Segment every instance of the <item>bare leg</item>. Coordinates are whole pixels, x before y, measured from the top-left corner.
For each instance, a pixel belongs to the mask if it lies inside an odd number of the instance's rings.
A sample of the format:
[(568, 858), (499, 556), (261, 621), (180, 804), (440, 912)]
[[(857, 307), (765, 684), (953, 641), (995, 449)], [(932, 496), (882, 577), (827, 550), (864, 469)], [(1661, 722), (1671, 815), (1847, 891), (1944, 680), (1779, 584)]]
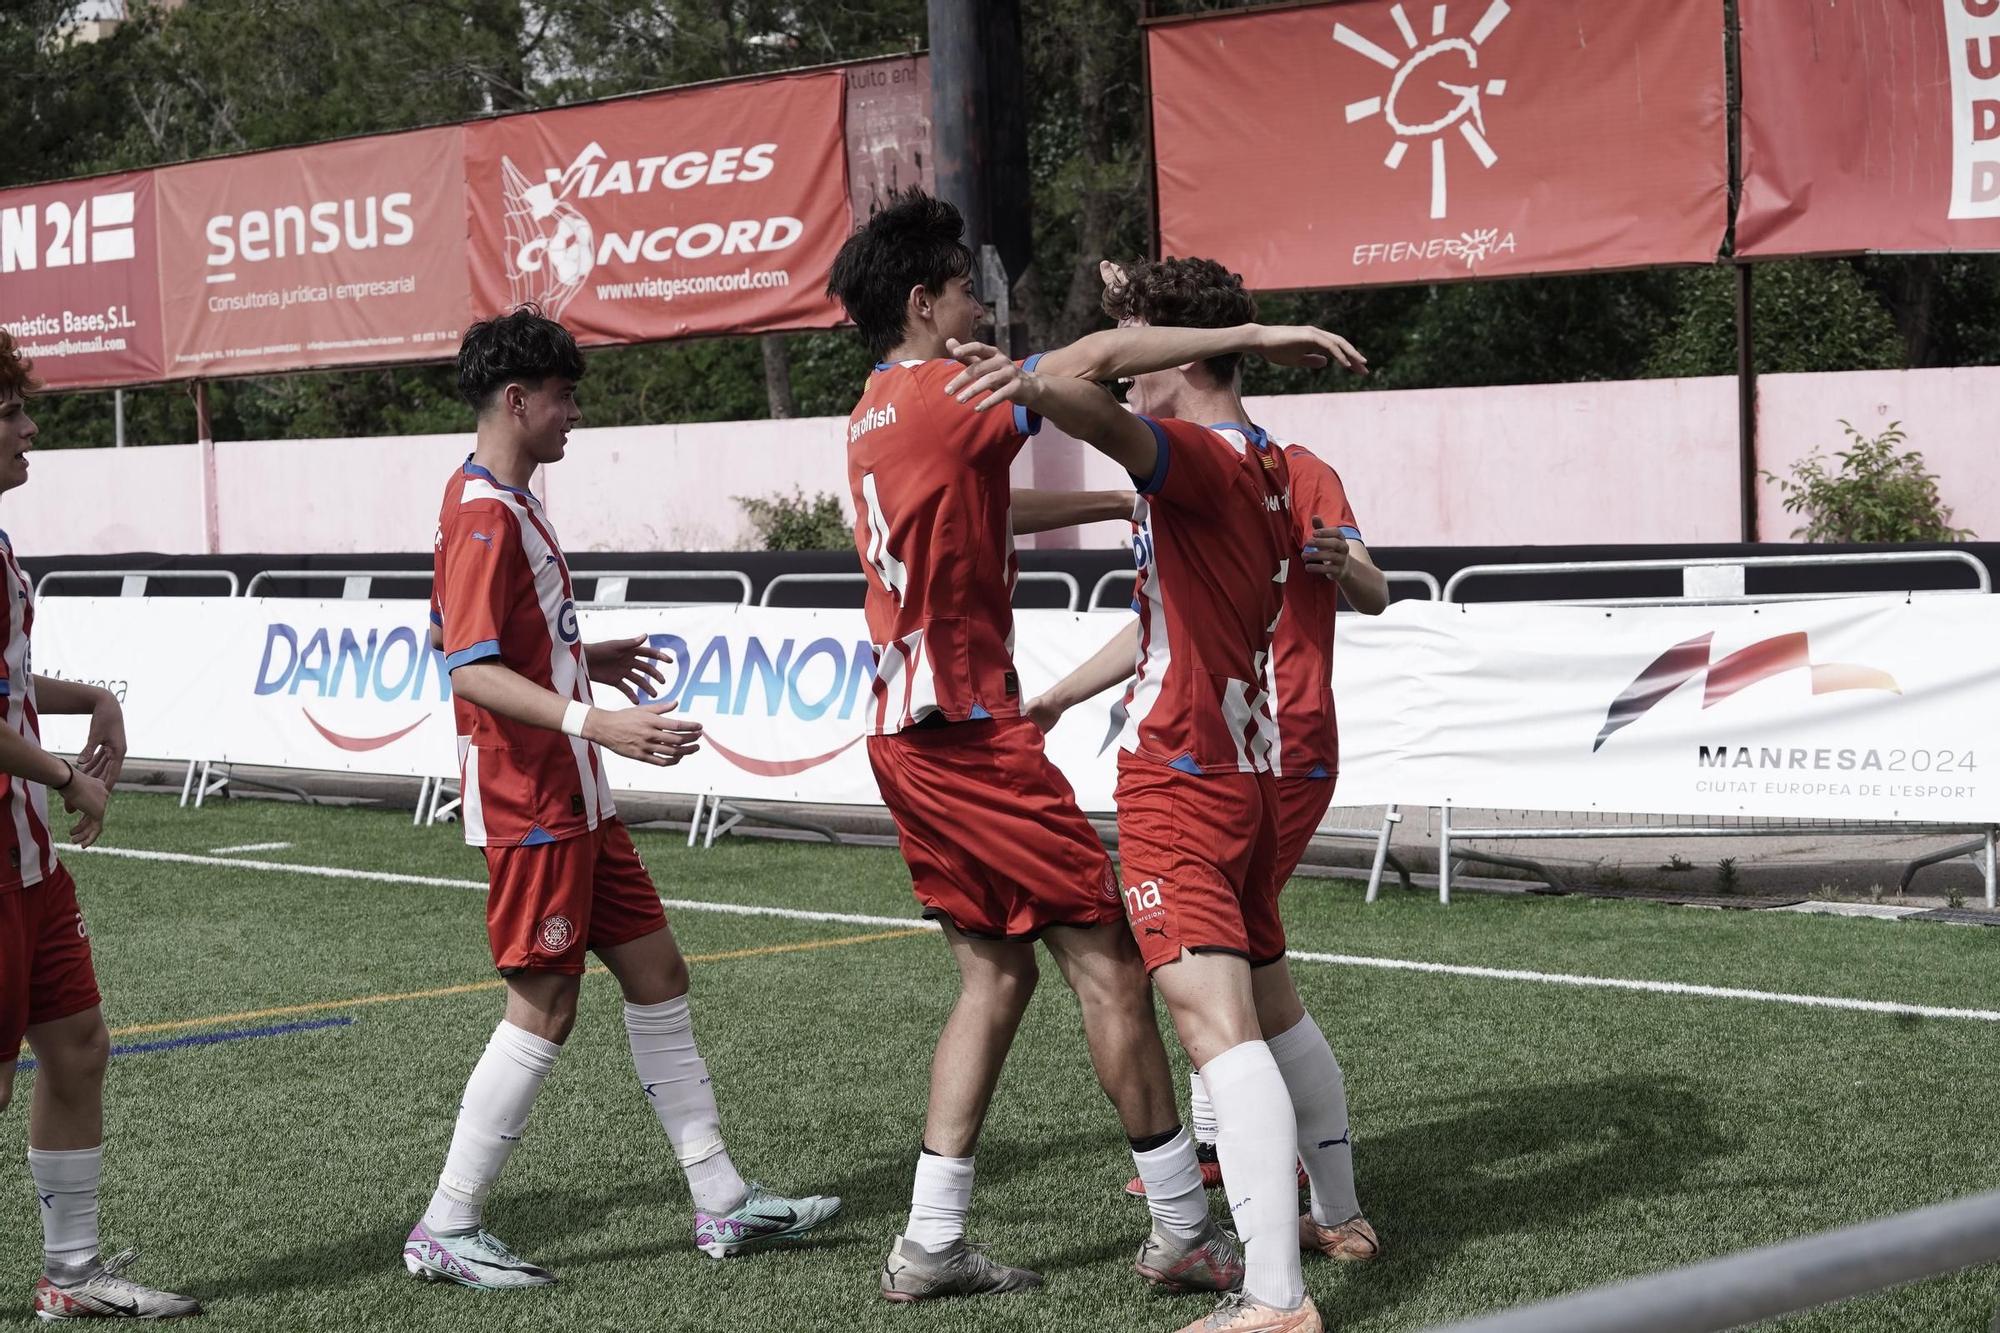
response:
[(1152, 999), (1152, 988), (1129, 930), (1120, 922), (1092, 929), (1051, 929), (1043, 937), (1070, 987), (1078, 996), (1086, 1038), (1100, 1085), (1113, 1103), (1128, 1139), (1143, 1140), (1169, 1132), (1178, 1124), (1178, 1110)]
[(935, 1048), (923, 1146), (947, 1158), (971, 1157), (1010, 1045), (1039, 978), (1032, 943), (979, 940), (964, 935), (947, 922), (942, 927), (960, 972), (961, 991)]
[(72, 1151), (99, 1147), (103, 1138), (102, 1094), (111, 1041), (99, 1008), (95, 1007), (78, 1014), (28, 1028), (26, 1036), (38, 1064), (31, 1101), (28, 1143), (42, 1151)]

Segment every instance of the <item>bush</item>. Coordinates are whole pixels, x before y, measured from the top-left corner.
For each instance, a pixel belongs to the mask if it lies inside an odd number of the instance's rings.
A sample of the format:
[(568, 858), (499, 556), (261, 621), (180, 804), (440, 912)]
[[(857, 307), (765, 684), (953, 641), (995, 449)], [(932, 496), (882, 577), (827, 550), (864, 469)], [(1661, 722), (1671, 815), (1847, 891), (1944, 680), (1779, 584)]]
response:
[(1838, 468), (1829, 471), (1828, 460), (1818, 451), (1792, 465), (1790, 480), (1763, 474), (1780, 485), (1785, 511), (1806, 516), (1807, 524), (1791, 534), (1811, 542), (1891, 543), (1923, 541), (1945, 542), (1971, 539), (1972, 532), (1949, 526), (1954, 512), (1941, 501), (1936, 476), (1926, 471), (1920, 452), (1902, 449), (1908, 437), (1896, 422), (1871, 439), (1844, 420), (1840, 421), (1851, 447), (1837, 452)]
[(798, 487), (792, 494), (763, 497), (735, 497), (756, 529), (765, 549), (775, 551), (808, 551), (845, 549), (853, 544), (853, 525), (843, 512), (839, 497), (822, 491), (807, 499)]

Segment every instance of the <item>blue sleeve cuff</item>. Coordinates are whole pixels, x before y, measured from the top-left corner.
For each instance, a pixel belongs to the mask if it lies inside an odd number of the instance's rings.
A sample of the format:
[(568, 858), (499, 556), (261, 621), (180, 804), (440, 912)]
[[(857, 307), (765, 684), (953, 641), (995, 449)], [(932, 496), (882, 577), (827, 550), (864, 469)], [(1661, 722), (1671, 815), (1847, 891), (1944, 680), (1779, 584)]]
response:
[(497, 640), (488, 639), (445, 656), (445, 667), (448, 673), (454, 671), (461, 666), (500, 656), (500, 649)]
[(1158, 450), (1155, 468), (1150, 477), (1142, 479), (1135, 475), (1133, 479), (1141, 494), (1156, 495), (1163, 486), (1168, 474), (1170, 459), (1170, 440), (1160, 423), (1150, 417), (1139, 414), (1138, 419), (1150, 429), (1156, 439)]
[[(1013, 407), (1013, 422), (1016, 432), (1024, 436), (1033, 436), (1038, 433), (1042, 420), (1040, 416), (1030, 411), (1017, 402)], [(1038, 352), (1026, 358), (1022, 364), (1023, 370), (1033, 372), (1044, 354)]]
[(432, 610), (429, 614), (430, 623), (437, 626), (442, 627), (443, 623), (442, 617), (438, 611)]
[(1364, 541), (1363, 535), (1357, 527), (1342, 525), (1335, 530), (1343, 538), (1350, 541)]
[(9, 681), (0, 678), (0, 698), (11, 697), (11, 686)]

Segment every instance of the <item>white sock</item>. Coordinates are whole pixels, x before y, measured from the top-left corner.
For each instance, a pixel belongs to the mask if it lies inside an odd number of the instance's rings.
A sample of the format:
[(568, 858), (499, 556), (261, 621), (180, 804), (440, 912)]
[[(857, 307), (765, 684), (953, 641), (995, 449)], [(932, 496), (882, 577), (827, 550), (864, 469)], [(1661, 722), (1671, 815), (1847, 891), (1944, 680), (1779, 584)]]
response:
[(1183, 1127), (1165, 1145), (1143, 1152), (1134, 1149), (1132, 1155), (1139, 1176), (1146, 1188), (1146, 1203), (1156, 1225), (1183, 1239), (1193, 1238), (1208, 1222), (1209, 1211), (1193, 1141)]
[(27, 1154), (31, 1176), (38, 1196), (44, 1240), (45, 1265), (77, 1266), (94, 1259), (99, 1251), (99, 1191), (102, 1145), (87, 1149), (63, 1151), (40, 1150), (30, 1147)]
[(1217, 1131), (1214, 1109), (1200, 1070), (1191, 1070), (1189, 1076), (1191, 1100), (1191, 1126), (1195, 1142), (1213, 1147), (1216, 1141)]
[(1244, 1292), (1254, 1300), (1282, 1309), (1295, 1309), (1304, 1300), (1298, 1229), (1296, 1163), (1297, 1124), (1283, 1078), (1265, 1042), (1252, 1040), (1233, 1047), (1203, 1065), (1203, 1076), (1216, 1112), (1218, 1127), (1217, 1148), (1232, 1212), (1245, 1255)]
[(695, 1045), (688, 997), (683, 995), (656, 1005), (624, 1005), (625, 1023), (634, 1064), (641, 1086), (667, 1134), (676, 1158), (685, 1173), (696, 1210), (713, 1215), (731, 1213), (747, 1199), (748, 1187), (727, 1153), (721, 1131), (719, 1112), (708, 1070)]
[(926, 1151), (919, 1155), (913, 1187), (911, 1211), (903, 1238), (934, 1252), (941, 1251), (964, 1236), (971, 1199), (974, 1173), (974, 1158), (948, 1158)]
[(502, 1020), (468, 1080), (445, 1165), (422, 1224), (437, 1234), (462, 1234), (480, 1228), (483, 1201), (499, 1177), (520, 1138), (542, 1084), (552, 1070), (561, 1047)]
[(1359, 1215), (1343, 1074), (1327, 1040), (1309, 1013), (1298, 1024), (1267, 1042), (1287, 1086), (1297, 1116), (1299, 1153), (1311, 1182), (1311, 1214), (1318, 1224), (1329, 1227)]

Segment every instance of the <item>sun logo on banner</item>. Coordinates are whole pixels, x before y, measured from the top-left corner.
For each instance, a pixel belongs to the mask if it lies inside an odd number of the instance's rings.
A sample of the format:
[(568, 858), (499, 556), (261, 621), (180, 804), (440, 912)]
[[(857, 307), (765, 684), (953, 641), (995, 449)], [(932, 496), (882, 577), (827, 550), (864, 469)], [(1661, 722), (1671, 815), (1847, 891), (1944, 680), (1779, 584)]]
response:
[(1430, 218), (1444, 219), (1448, 210), (1446, 135), (1454, 129), (1483, 168), (1490, 168), (1500, 159), (1485, 137), (1484, 98), (1504, 96), (1507, 80), (1479, 78), (1479, 50), (1511, 12), (1507, 0), (1493, 0), (1466, 37), (1449, 36), (1449, 5), (1440, 3), (1431, 7), (1430, 43), (1422, 45), (1405, 7), (1398, 3), (1389, 10), (1408, 55), (1401, 57), (1344, 24), (1335, 25), (1332, 40), (1392, 73), (1386, 94), (1349, 103), (1345, 108), (1345, 120), (1350, 125), (1380, 114), (1396, 137), (1383, 162), (1392, 171), (1401, 167), (1413, 142), (1428, 141), (1431, 172)]
[(596, 238), (591, 223), (568, 197), (589, 170), (607, 153), (593, 140), (566, 169), (550, 169), (544, 182), (534, 183), (508, 156), (501, 159), (507, 270), (512, 304), (535, 302), (550, 319), (560, 319), (595, 265)]

